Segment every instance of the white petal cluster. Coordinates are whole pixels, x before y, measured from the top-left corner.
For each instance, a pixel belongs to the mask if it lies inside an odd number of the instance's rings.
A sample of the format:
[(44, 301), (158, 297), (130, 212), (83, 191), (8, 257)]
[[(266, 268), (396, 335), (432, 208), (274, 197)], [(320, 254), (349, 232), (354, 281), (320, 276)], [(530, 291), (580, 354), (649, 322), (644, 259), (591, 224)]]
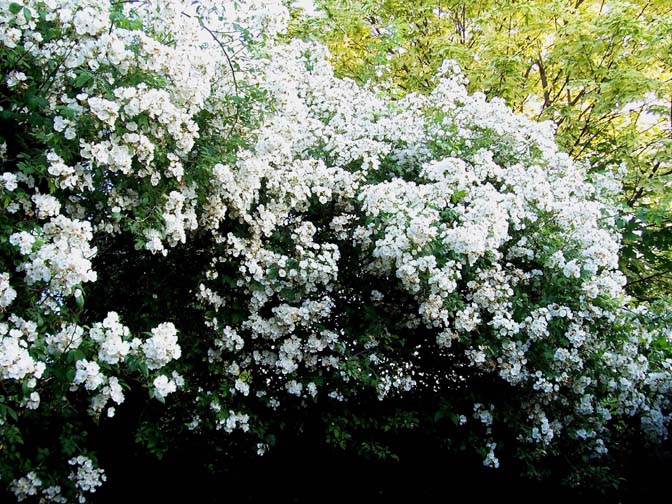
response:
[(82, 359), (76, 362), (76, 373), (73, 382), (76, 385), (83, 385), (87, 390), (92, 391), (97, 389), (106, 382), (106, 378), (101, 371), (100, 366), (95, 362)]
[(177, 331), (173, 323), (163, 323), (151, 330), (152, 336), (142, 344), (142, 351), (146, 359), (148, 368), (151, 369), (158, 369), (164, 366), (173, 360), (178, 359), (181, 355), (181, 349), (178, 343)]
[(57, 198), (50, 195), (45, 195), (37, 193), (32, 196), (32, 199), (36, 206), (38, 218), (56, 217), (60, 213), (61, 205)]
[(48, 334), (45, 339), (49, 353), (54, 354), (61, 354), (71, 350), (77, 349), (83, 341), (84, 329), (76, 324), (63, 324), (60, 331), (54, 334)]
[(156, 398), (160, 400), (164, 400), (166, 396), (176, 391), (177, 390), (177, 386), (174, 380), (169, 379), (166, 375), (159, 375), (153, 382), (154, 390), (154, 394)]
[(9, 273), (5, 272), (0, 274), (0, 308), (3, 309), (7, 308), (16, 298), (17, 294), (16, 290), (12, 288), (9, 281), (10, 277)]
[(30, 352), (30, 345), (35, 339), (35, 324), (12, 316), (9, 322), (0, 322), (0, 376), (4, 380), (23, 380), (27, 378), (40, 378), (46, 369), (45, 363), (34, 358)]
[(166, 396), (173, 393), (179, 388), (184, 386), (184, 378), (177, 372), (173, 371), (171, 378), (165, 375), (160, 375), (155, 378), (153, 383), (154, 387), (154, 396), (160, 401), (165, 400)]
[(82, 503), (86, 501), (85, 493), (94, 493), (107, 479), (104, 470), (96, 468), (92, 460), (85, 456), (81, 455), (76, 457), (71, 458), (68, 463), (72, 468), (68, 478), (73, 481), (78, 491), (78, 502)]
[(98, 357), (100, 361), (109, 364), (116, 364), (124, 360), (131, 350), (131, 344), (129, 341), (130, 332), (129, 328), (120, 323), (118, 314), (110, 311), (102, 323), (95, 323), (89, 331), (89, 337), (99, 345), (99, 350)]
[(10, 485), (10, 489), (14, 494), (19, 502), (23, 501), (29, 497), (37, 495), (42, 485), (42, 481), (35, 472), (29, 472), (24, 476), (13, 481)]
[(61, 214), (47, 221), (35, 237), (25, 232), (15, 233), (10, 236), (10, 243), (18, 247), (26, 259), (16, 270), (25, 272), (26, 282), (30, 285), (43, 282), (47, 284), (51, 293), (67, 295), (71, 294), (76, 287), (83, 283), (95, 281), (97, 277), (96, 272), (92, 270), (91, 260), (96, 253), (96, 248), (90, 245), (93, 236), (91, 226), (89, 222), (70, 219)]
[[(84, 344), (93, 351), (96, 359), (80, 359), (76, 361), (71, 391), (77, 391), (80, 387), (91, 393), (89, 413), (97, 419), (106, 407), (108, 418), (115, 415), (114, 406), (109, 406), (110, 401), (119, 406), (126, 399), (119, 376), (123, 370), (129, 366), (145, 365), (149, 370), (159, 370), (172, 361), (180, 357), (181, 351), (177, 341), (177, 332), (173, 323), (164, 323), (152, 330), (152, 336), (143, 342), (138, 338), (132, 338), (129, 328), (122, 324), (118, 312), (109, 312), (103, 321), (94, 323), (88, 332), (76, 324), (64, 325), (59, 333), (47, 336), (46, 340), (50, 354), (59, 354), (72, 351)], [(170, 378), (163, 374), (157, 375), (153, 381), (155, 397), (161, 400), (184, 385), (184, 378), (174, 370)]]
[(244, 432), (247, 432), (249, 429), (248, 421), (249, 423), (249, 415), (235, 412), (231, 411), (229, 415), (219, 421), (217, 428), (225, 431), (229, 433), (233, 432), (235, 429), (239, 429)]

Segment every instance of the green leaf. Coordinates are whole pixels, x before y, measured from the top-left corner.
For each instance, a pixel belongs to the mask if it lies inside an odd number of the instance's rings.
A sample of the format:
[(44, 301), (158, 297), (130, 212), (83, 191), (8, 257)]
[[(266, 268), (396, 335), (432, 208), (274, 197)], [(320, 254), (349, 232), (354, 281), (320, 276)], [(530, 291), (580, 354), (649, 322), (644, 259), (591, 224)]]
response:
[(81, 309), (82, 308), (83, 308), (85, 302), (84, 300), (84, 296), (85, 295), (81, 294), (75, 298), (77, 306)]
[(18, 415), (16, 411), (10, 407), (4, 404), (0, 404), (0, 415), (3, 417), (7, 416), (11, 417), (14, 421), (18, 421)]
[(81, 72), (77, 77), (74, 82), (75, 87), (82, 87), (89, 83), (93, 79), (93, 75), (91, 73), (87, 72)]

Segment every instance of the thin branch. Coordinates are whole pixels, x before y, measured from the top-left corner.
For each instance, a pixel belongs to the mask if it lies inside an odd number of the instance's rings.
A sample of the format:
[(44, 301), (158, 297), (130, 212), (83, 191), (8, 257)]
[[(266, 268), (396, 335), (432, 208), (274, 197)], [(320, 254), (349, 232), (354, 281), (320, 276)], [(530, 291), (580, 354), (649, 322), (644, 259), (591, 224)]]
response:
[(638, 279), (633, 281), (629, 281), (626, 285), (626, 287), (645, 281), (655, 278), (668, 275), (668, 274), (672, 273), (671, 271), (667, 270), (662, 270), (664, 271), (659, 271), (653, 274)]
[[(197, 18), (201, 27), (208, 32), (217, 43), (222, 51), (224, 55), (231, 73), (236, 96), (239, 96), (239, 87), (234, 66), (225, 46), (214, 31), (207, 26), (201, 16)], [(236, 111), (228, 133), (226, 138), (229, 138), (238, 122), (240, 114), (240, 103), (236, 103)], [(185, 12), (181, 13), (187, 17), (191, 18), (194, 17)]]

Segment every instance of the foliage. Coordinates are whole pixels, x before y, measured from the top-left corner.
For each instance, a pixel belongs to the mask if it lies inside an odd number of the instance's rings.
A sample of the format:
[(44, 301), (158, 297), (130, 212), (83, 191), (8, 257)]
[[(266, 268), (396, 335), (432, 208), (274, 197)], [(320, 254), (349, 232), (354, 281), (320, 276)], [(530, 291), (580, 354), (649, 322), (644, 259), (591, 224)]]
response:
[(95, 459), (101, 428), (125, 417), (139, 446), (160, 459), (178, 443), (204, 438), (217, 454), (266, 453), (283, 433), (299, 431), (310, 417), (319, 419), (327, 442), (374, 457), (394, 457), (394, 438), (401, 433), (427, 430), (447, 448), (475, 452), (488, 467), (517, 462), (536, 475), (554, 461), (571, 481), (589, 465), (601, 485), (619, 476), (612, 462), (632, 442), (655, 445), (668, 437), (672, 380), (669, 313), (655, 305), (633, 307), (623, 289), (625, 278), (618, 270), (619, 231), (609, 174), (589, 182), (583, 168), (557, 149), (551, 126), (515, 114), (501, 100), (468, 93), (461, 69), (449, 60), (439, 68), (433, 91), (392, 100), (335, 76), (323, 46), (283, 36), (290, 13), (280, 2), (122, 2), (68, 0), (0, 3), (0, 48), (2, 121), (0, 195), (0, 478), (18, 498), (47, 502), (85, 501), (107, 478)]

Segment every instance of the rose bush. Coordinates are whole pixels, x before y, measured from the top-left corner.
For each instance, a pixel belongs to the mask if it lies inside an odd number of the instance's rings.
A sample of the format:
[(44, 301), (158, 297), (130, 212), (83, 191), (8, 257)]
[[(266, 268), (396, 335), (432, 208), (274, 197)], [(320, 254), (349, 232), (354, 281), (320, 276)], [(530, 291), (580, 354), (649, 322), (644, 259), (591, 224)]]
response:
[[(346, 447), (358, 442), (348, 428), (350, 409), (367, 404), (370, 430), (415, 429), (432, 421), (437, 435), (481, 452), (484, 465), (498, 467), (501, 458), (523, 461), (532, 473), (554, 456), (569, 460), (578, 474), (589, 465), (601, 477), (626, 437), (656, 444), (668, 436), (672, 377), (668, 312), (629, 304), (618, 267), (617, 211), (609, 201), (619, 182), (602, 176), (588, 180), (584, 169), (556, 148), (550, 123), (536, 123), (514, 113), (501, 101), (467, 93), (461, 69), (446, 61), (438, 87), (429, 95), (411, 94), (398, 101), (334, 76), (324, 48), (311, 42), (281, 38), (290, 13), (281, 2), (49, 1), (0, 2), (1, 130), (0, 227), (0, 478), (18, 498), (52, 502), (83, 501), (106, 480), (104, 469), (96, 467), (95, 442), (86, 433), (101, 422), (113, 422), (127, 395), (144, 391), (146, 401), (165, 403), (159, 413), (144, 418), (137, 439), (156, 452), (155, 436), (203, 436), (263, 455), (297, 411), (321, 410), (330, 442)], [(375, 414), (392, 403), (397, 410), (393, 419)], [(384, 456), (387, 448), (369, 443), (368, 450)]]

